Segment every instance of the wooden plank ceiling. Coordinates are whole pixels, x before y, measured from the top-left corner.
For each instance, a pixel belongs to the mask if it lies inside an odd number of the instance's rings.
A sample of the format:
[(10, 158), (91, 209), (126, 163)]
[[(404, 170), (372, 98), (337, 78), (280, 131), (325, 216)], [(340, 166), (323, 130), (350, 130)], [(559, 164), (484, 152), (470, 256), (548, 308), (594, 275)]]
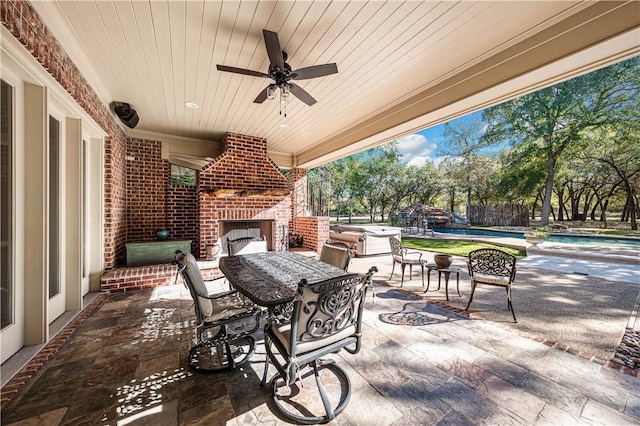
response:
[[(128, 102), (137, 110), (141, 120), (132, 135), (149, 132), (218, 142), (227, 131), (267, 138), (269, 154), (282, 166), (312, 165), (352, 151), (357, 141), (369, 136), (369, 146), (407, 132), (405, 128), (376, 139), (374, 131), (356, 132), (370, 120), (384, 121), (402, 103), (491, 60), (510, 49), (514, 52), (503, 59), (505, 63), (532, 47), (575, 30), (587, 22), (629, 7), (629, 3), (562, 1), (407, 1), (278, 1), (135, 1), (81, 0), (33, 3), (107, 106), (114, 101)], [(310, 107), (295, 98), (288, 104), (286, 119), (279, 112), (279, 101), (252, 102), (271, 80), (216, 71), (216, 63), (267, 72), (269, 63), (261, 30), (275, 31), (293, 69), (336, 62), (340, 73), (298, 83), (319, 101)], [(626, 22), (619, 28), (608, 31), (614, 35), (628, 30), (635, 24)], [(388, 129), (407, 121), (407, 117), (389, 121), (383, 128)], [(184, 107), (186, 100), (199, 104), (197, 110)], [(544, 64), (547, 58), (532, 62), (531, 68)], [(434, 124), (438, 119), (429, 119), (422, 124)], [(576, 51), (585, 47), (576, 42)], [(333, 146), (328, 152), (320, 147)], [(418, 115), (430, 111), (415, 110)]]

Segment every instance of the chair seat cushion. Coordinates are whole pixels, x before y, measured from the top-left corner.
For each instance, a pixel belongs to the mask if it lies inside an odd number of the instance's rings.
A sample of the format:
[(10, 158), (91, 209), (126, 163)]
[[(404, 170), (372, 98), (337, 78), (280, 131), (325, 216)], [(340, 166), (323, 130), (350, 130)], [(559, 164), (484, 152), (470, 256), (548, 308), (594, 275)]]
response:
[[(301, 354), (309, 352), (329, 345), (353, 335), (356, 333), (356, 329), (355, 324), (347, 327), (343, 330), (326, 338), (321, 338), (310, 340), (306, 342), (298, 342), (296, 346), (296, 353)], [(271, 329), (274, 335), (283, 345), (286, 349), (289, 355), (291, 340), (291, 325), (288, 323), (275, 326)]]
[(510, 279), (506, 276), (486, 274), (477, 272), (473, 274), (472, 280), (478, 282), (491, 284), (504, 286), (508, 286), (510, 283)]
[(421, 259), (417, 257), (410, 257), (407, 255), (404, 256), (404, 258), (401, 256), (395, 256), (394, 254), (394, 260), (399, 263), (408, 264), (412, 264), (410, 265), (417, 264), (415, 265), (422, 263)]
[(249, 312), (250, 310), (240, 298), (237, 295), (234, 294), (211, 300), (213, 310), (211, 314), (205, 317), (204, 322), (213, 322), (236, 315), (241, 315)]

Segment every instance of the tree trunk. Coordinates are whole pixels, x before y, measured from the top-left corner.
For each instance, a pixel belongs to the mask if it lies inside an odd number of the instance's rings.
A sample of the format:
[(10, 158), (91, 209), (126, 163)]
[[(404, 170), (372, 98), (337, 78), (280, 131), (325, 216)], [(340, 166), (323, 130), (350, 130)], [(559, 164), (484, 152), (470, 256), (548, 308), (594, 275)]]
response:
[(451, 188), (449, 192), (450, 200), (450, 210), (452, 213), (455, 209), (455, 189)]
[(591, 204), (593, 203), (594, 193), (589, 193), (591, 192), (587, 190), (585, 194), (585, 198), (583, 211), (581, 214), (582, 220), (586, 221)]
[(550, 157), (548, 160), (548, 173), (545, 184), (545, 188), (542, 206), (540, 226), (545, 226), (549, 225), (549, 219), (551, 212), (551, 200), (553, 189), (553, 183), (555, 175), (555, 160), (550, 153)]
[(471, 213), (471, 198), (472, 194), (471, 187), (468, 187), (467, 189), (466, 212), (466, 217), (469, 218)]
[(558, 203), (558, 220), (560, 221), (564, 221), (564, 211), (566, 210), (564, 207), (564, 188), (565, 187), (561, 188), (557, 191)]
[(370, 223), (374, 223), (375, 207), (373, 201), (370, 201), (369, 203), (369, 207)]
[(596, 212), (599, 206), (601, 207), (602, 205), (602, 201), (598, 195), (596, 193), (596, 202), (595, 202), (593, 207), (591, 210), (590, 218), (594, 221), (596, 220)]
[(630, 184), (629, 180), (625, 178), (624, 183), (625, 190), (627, 193), (627, 207), (632, 230), (638, 230), (637, 219), (637, 212), (636, 208), (635, 199), (633, 195), (633, 191)]

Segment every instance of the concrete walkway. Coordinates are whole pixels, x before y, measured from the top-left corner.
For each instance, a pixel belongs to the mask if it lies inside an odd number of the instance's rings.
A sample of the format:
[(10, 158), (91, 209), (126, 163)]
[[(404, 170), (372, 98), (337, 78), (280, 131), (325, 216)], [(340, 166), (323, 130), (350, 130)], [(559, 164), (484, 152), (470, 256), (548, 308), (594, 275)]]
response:
[(518, 267), (527, 267), (550, 270), (572, 274), (578, 274), (588, 276), (625, 282), (640, 283), (640, 264), (632, 264), (620, 262), (609, 262), (601, 260), (591, 260), (578, 258), (560, 257), (552, 255), (533, 254), (524, 259), (518, 261)]

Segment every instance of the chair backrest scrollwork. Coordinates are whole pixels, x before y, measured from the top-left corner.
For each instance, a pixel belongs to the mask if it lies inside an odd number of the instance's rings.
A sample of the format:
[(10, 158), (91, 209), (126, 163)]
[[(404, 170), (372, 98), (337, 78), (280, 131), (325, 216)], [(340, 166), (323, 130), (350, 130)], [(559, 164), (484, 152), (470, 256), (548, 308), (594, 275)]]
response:
[(364, 307), (364, 302), (368, 288), (371, 284), (372, 274), (378, 270), (374, 267), (366, 274), (352, 274), (311, 284), (304, 280), (299, 284), (297, 294), (294, 302), (291, 326), (291, 336), (289, 352), (294, 357), (297, 351), (305, 352), (311, 347), (315, 348), (319, 346), (328, 345), (342, 340), (351, 337), (356, 345), (355, 349), (346, 349), (350, 352), (354, 353), (360, 350), (361, 319)]
[(394, 236), (390, 236), (389, 239), (391, 251), (393, 258), (401, 263), (404, 259), (404, 252), (401, 241), (400, 239)]
[(485, 274), (503, 276), (513, 278), (515, 274), (516, 257), (501, 250), (495, 249), (479, 249), (469, 253), (468, 257), (469, 265), (469, 272), (471, 275), (476, 272)]

